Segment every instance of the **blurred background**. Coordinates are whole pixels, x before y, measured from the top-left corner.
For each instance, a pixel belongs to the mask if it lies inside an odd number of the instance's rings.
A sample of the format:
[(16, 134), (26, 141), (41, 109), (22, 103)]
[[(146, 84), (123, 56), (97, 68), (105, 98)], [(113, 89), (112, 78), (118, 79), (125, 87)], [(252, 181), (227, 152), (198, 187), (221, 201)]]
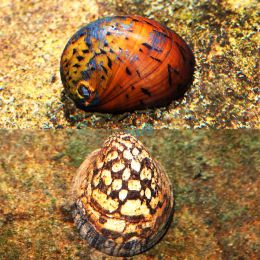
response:
[[(142, 133), (133, 132), (144, 144), (154, 157), (162, 164), (170, 178), (175, 196), (175, 212), (173, 221), (169, 230), (161, 242), (144, 254), (134, 257), (134, 259), (257, 259), (259, 254), (259, 180), (260, 156), (259, 147), (260, 143), (259, 131), (247, 130), (206, 130), (195, 131), (152, 130)], [(92, 252), (80, 237), (74, 226), (68, 202), (68, 197), (72, 179), (81, 163), (90, 152), (100, 147), (104, 141), (111, 133), (105, 130), (22, 131), (18, 130), (12, 131), (0, 130), (0, 259), (102, 259)]]

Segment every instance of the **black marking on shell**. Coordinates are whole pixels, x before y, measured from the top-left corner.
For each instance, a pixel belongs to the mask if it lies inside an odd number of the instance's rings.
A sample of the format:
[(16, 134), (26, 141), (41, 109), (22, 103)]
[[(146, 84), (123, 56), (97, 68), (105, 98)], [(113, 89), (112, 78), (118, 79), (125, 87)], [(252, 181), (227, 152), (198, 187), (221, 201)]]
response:
[(141, 87), (141, 91), (146, 95), (151, 97), (152, 95), (150, 91), (148, 89)]
[(106, 68), (102, 65), (101, 66), (102, 68), (106, 74), (106, 76), (108, 72)]
[(84, 57), (79, 55), (78, 57), (77, 55), (77, 60), (80, 62), (81, 61), (85, 58)]
[(78, 68), (80, 67), (80, 65), (76, 63), (76, 64), (73, 65), (73, 67)]
[(154, 209), (150, 207), (149, 206), (150, 212), (150, 214), (154, 215), (156, 213), (156, 209)]
[(147, 43), (142, 43), (142, 45), (146, 47), (146, 48), (150, 50), (154, 48), (153, 47)]
[(146, 166), (148, 168), (152, 168), (151, 160), (147, 157), (145, 157), (142, 161), (142, 165)]
[(163, 205), (163, 204), (160, 200), (157, 205), (157, 207), (161, 208)]
[(89, 50), (88, 49), (85, 49), (81, 51), (86, 54), (87, 53), (89, 53)]
[(96, 166), (96, 164), (93, 171), (94, 176), (95, 175), (97, 175), (99, 171)]
[(115, 199), (119, 197), (119, 191), (115, 190), (112, 190), (110, 194), (109, 193), (109, 197), (112, 197), (110, 198)]
[(92, 46), (93, 45), (89, 42), (86, 42), (87, 47), (90, 49)]
[(129, 76), (132, 75), (132, 74), (128, 67), (126, 67), (126, 72)]
[(156, 61), (160, 63), (161, 63), (163, 62), (159, 59), (152, 56), (149, 57)]
[(73, 50), (73, 54), (74, 54), (78, 51), (77, 50), (75, 47)]
[(140, 22), (140, 20), (133, 18), (132, 17), (132, 21), (136, 22)]
[(145, 180), (141, 180), (141, 183), (142, 187), (146, 188), (150, 188), (151, 186), (151, 180), (147, 179), (143, 179)]
[[(150, 44), (146, 43), (142, 43), (142, 45), (146, 47), (148, 50), (152, 50), (152, 49), (156, 51), (157, 52), (162, 52), (162, 50), (155, 48), (153, 48)], [(139, 48), (139, 50), (140, 50), (140, 49)]]
[(108, 62), (108, 66), (111, 70), (112, 66), (112, 62), (111, 59), (107, 56)]
[(122, 215), (124, 219), (130, 222), (138, 222), (143, 220), (144, 219), (144, 215), (142, 214), (140, 215), (130, 215), (132, 216), (128, 215)]
[(140, 192), (138, 191), (133, 190), (129, 190), (129, 191), (126, 198), (127, 200), (131, 199), (129, 200), (135, 199), (139, 199), (140, 197)]
[(141, 78), (141, 74), (140, 74), (139, 70), (136, 70), (137, 75)]
[[(102, 179), (101, 179), (98, 184), (97, 187), (98, 189), (104, 193), (107, 193), (108, 187), (104, 182)], [(93, 188), (93, 185), (92, 186)]]
[[(127, 181), (123, 181), (122, 184), (121, 190), (124, 190), (122, 189), (127, 190), (128, 188), (128, 182)], [(121, 203), (121, 201), (118, 202)]]

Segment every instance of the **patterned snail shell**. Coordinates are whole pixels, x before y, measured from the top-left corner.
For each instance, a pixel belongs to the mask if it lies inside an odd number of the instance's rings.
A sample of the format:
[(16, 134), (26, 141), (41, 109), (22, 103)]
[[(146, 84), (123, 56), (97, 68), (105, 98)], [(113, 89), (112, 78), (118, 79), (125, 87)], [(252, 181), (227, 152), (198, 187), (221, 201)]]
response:
[(72, 190), (73, 215), (75, 223), (80, 234), (88, 243), (92, 247), (106, 254), (116, 256), (131, 256), (147, 250), (160, 240), (165, 233), (170, 224), (173, 214), (173, 197), (170, 182), (162, 167), (157, 161), (153, 159), (143, 144), (131, 135), (124, 133), (119, 133), (113, 135), (107, 139), (102, 148), (93, 152), (88, 156), (79, 169), (77, 174), (74, 179)]
[(168, 104), (174, 99), (181, 97), (192, 82), (195, 60), (192, 52), (183, 39), (173, 31), (154, 21), (140, 16), (132, 15), (120, 16), (109, 17), (97, 20), (83, 27), (70, 39), (65, 48), (62, 55), (60, 69), (62, 81), (66, 91), (79, 107), (87, 111), (109, 112), (115, 113), (162, 106)]

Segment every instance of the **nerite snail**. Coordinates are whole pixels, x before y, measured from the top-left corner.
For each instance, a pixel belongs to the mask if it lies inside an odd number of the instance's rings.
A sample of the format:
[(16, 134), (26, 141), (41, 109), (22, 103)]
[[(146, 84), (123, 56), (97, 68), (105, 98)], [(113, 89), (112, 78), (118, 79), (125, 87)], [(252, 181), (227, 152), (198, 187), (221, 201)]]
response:
[(162, 166), (155, 160), (151, 156), (143, 144), (131, 135), (124, 133), (119, 133), (113, 135), (106, 140), (102, 148), (93, 152), (88, 156), (79, 169), (74, 179), (72, 191), (73, 205), (73, 215), (75, 223), (82, 237), (87, 240), (89, 245), (109, 255), (118, 256), (131, 256), (145, 251), (157, 243), (164, 234), (169, 226), (173, 213), (173, 203), (174, 201), (171, 189), (170, 181)]
[(62, 82), (67, 92), (79, 107), (87, 111), (109, 112), (114, 113), (161, 106), (169, 104), (174, 99), (181, 97), (191, 83), (193, 77), (194, 67), (194, 57), (191, 50), (182, 38), (174, 32), (155, 21), (140, 16), (133, 15), (119, 16), (109, 17), (97, 20), (83, 27), (71, 37), (62, 53), (60, 68)]

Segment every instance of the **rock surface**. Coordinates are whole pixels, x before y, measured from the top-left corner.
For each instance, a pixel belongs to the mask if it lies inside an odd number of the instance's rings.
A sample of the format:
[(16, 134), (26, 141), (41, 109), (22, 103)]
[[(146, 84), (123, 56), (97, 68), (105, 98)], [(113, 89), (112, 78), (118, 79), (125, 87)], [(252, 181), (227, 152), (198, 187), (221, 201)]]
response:
[[(258, 131), (202, 131), (196, 132), (188, 130), (182, 132), (163, 130), (143, 135), (139, 138), (146, 146), (154, 157), (163, 165), (171, 180), (175, 196), (175, 209), (174, 220), (169, 230), (160, 243), (144, 254), (134, 257), (133, 259), (256, 259), (260, 250), (258, 240), (259, 220), (259, 150), (260, 140)], [(73, 176), (80, 164), (90, 152), (100, 147), (109, 134), (107, 131), (81, 130), (47, 131), (6, 131), (0, 130), (0, 259), (101, 259), (101, 255), (89, 249), (76, 230), (67, 201)]]
[[(35, 1), (3, 0), (0, 4), (0, 29), (0, 110), (0, 128), (81, 128), (86, 126), (114, 128), (121, 127), (135, 127), (142, 128), (146, 123), (156, 128), (259, 128), (259, 110), (257, 110), (259, 90), (257, 52), (257, 1), (224, 0), (220, 1), (196, 1), (148, 0), (144, 1), (134, 0), (109, 0), (105, 2), (100, 0), (78, 1)], [(190, 45), (194, 52), (196, 59), (196, 70), (193, 84), (183, 99), (172, 103), (169, 107), (113, 116), (109, 114), (86, 113), (76, 108), (72, 102), (63, 94), (63, 87), (60, 80), (59, 69), (60, 56), (67, 41), (78, 28), (100, 17), (119, 14), (136, 14), (143, 15), (163, 23), (181, 35)]]

